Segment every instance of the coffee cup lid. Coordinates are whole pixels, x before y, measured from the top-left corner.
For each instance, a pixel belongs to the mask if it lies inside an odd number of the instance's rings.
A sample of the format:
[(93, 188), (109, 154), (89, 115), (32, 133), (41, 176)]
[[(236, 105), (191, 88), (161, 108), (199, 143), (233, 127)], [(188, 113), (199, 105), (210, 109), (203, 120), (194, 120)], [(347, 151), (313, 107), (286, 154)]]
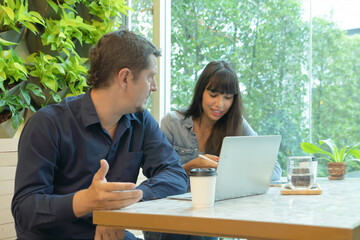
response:
[(217, 175), (216, 172), (215, 168), (195, 168), (190, 171), (190, 176), (215, 176)]

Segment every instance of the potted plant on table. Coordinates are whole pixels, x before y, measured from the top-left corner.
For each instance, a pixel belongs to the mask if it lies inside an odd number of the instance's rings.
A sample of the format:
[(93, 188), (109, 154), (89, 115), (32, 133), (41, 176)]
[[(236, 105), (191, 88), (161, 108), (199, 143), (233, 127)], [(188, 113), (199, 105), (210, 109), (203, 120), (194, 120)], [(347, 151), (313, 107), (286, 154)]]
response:
[(324, 140), (319, 141), (320, 146), (324, 144), (329, 148), (325, 150), (311, 143), (305, 142), (301, 143), (301, 147), (304, 152), (312, 154), (322, 154), (322, 156), (326, 155), (328, 157), (321, 157), (318, 159), (323, 159), (328, 161), (328, 171), (330, 180), (343, 180), (347, 170), (347, 161), (360, 161), (360, 150), (358, 150), (360, 143), (357, 144), (351, 147), (349, 146), (340, 149), (336, 146), (335, 142), (331, 139)]

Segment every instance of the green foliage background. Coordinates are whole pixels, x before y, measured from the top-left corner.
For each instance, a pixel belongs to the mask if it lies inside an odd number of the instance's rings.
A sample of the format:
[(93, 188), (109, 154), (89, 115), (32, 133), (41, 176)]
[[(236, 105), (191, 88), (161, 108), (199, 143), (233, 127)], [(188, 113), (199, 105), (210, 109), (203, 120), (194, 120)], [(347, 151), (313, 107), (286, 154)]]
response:
[[(286, 157), (294, 155), (306, 155), (300, 148), (300, 142), (309, 140), (309, 38), (310, 34), (309, 23), (302, 18), (303, 10), (300, 0), (268, 0), (246, 1), (224, 0), (220, 1), (200, 0), (180, 0), (172, 2), (172, 52), (171, 91), (172, 109), (187, 108), (193, 94), (193, 88), (200, 73), (209, 61), (221, 59), (229, 61), (237, 71), (247, 113), (246, 118), (254, 129), (260, 135), (279, 134), (283, 136), (279, 157), (279, 161), (285, 173), (286, 169)], [(352, 145), (360, 140), (360, 113), (359, 109), (360, 95), (358, 91), (360, 83), (360, 64), (356, 56), (360, 56), (360, 37), (346, 35), (346, 31), (342, 31), (329, 19), (313, 18), (312, 74), (314, 82), (312, 92), (312, 141), (317, 142), (321, 139), (333, 138), (339, 146)], [(326, 176), (326, 162), (320, 162), (319, 175)], [(349, 163), (349, 171), (359, 169), (358, 163)]]
[[(173, 0), (171, 10), (171, 32), (172, 41), (171, 56), (171, 110), (186, 108), (191, 100), (195, 83), (203, 69), (209, 61), (221, 59), (229, 61), (237, 72), (247, 114), (246, 118), (253, 128), (260, 135), (281, 134), (282, 138), (279, 156), (279, 161), (285, 173), (287, 156), (306, 155), (300, 148), (301, 142), (310, 140), (309, 98), (310, 26), (309, 20), (303, 18), (304, 10), (300, 0), (256, 0), (252, 1), (226, 0), (215, 1), (209, 0)], [(342, 147), (360, 142), (360, 95), (358, 91), (360, 84), (360, 64), (358, 60), (360, 53), (360, 35), (347, 35), (346, 31), (340, 30), (329, 16), (328, 18), (312, 18), (312, 76), (313, 80), (312, 93), (312, 142), (318, 143), (318, 140), (330, 138), (334, 139), (338, 146)], [(134, 11), (151, 7), (152, 0), (140, 1), (133, 0)], [(133, 22), (135, 29), (151, 37), (141, 26), (150, 19), (141, 18)], [(327, 176), (326, 161), (319, 163), (319, 176)], [(359, 163), (349, 162), (348, 171), (359, 170)]]

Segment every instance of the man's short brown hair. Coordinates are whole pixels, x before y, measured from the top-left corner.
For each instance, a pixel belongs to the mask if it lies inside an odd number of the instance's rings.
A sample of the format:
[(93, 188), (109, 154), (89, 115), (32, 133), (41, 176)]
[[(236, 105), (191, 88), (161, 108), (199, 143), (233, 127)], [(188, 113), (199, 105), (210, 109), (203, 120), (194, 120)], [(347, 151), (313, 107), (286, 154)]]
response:
[(144, 37), (128, 30), (121, 30), (105, 34), (99, 41), (95, 47), (90, 50), (90, 60), (91, 64), (88, 73), (89, 75), (87, 81), (88, 85), (93, 88), (103, 88), (110, 85), (112, 77), (118, 73), (121, 69), (126, 68), (130, 69), (136, 79), (139, 73), (143, 70), (149, 67), (149, 56), (153, 55), (157, 57), (161, 56), (161, 53), (155, 45)]

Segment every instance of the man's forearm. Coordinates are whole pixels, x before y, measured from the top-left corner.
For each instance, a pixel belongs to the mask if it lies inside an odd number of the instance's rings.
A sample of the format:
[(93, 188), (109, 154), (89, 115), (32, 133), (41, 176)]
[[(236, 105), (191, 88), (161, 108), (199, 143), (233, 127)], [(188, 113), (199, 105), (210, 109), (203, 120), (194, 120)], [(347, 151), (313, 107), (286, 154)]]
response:
[[(140, 189), (144, 189), (144, 193), (143, 200), (150, 200), (158, 198), (163, 198), (172, 195), (184, 193), (186, 192), (188, 183), (188, 178), (185, 172), (182, 168), (178, 170), (178, 168), (174, 169), (169, 165), (169, 168), (160, 172), (155, 176), (142, 183), (138, 188)], [(151, 188), (151, 193), (146, 190)]]
[(92, 212), (91, 204), (89, 196), (87, 196), (87, 190), (83, 190), (76, 192), (73, 199), (73, 211), (75, 216), (79, 218), (91, 212)]

